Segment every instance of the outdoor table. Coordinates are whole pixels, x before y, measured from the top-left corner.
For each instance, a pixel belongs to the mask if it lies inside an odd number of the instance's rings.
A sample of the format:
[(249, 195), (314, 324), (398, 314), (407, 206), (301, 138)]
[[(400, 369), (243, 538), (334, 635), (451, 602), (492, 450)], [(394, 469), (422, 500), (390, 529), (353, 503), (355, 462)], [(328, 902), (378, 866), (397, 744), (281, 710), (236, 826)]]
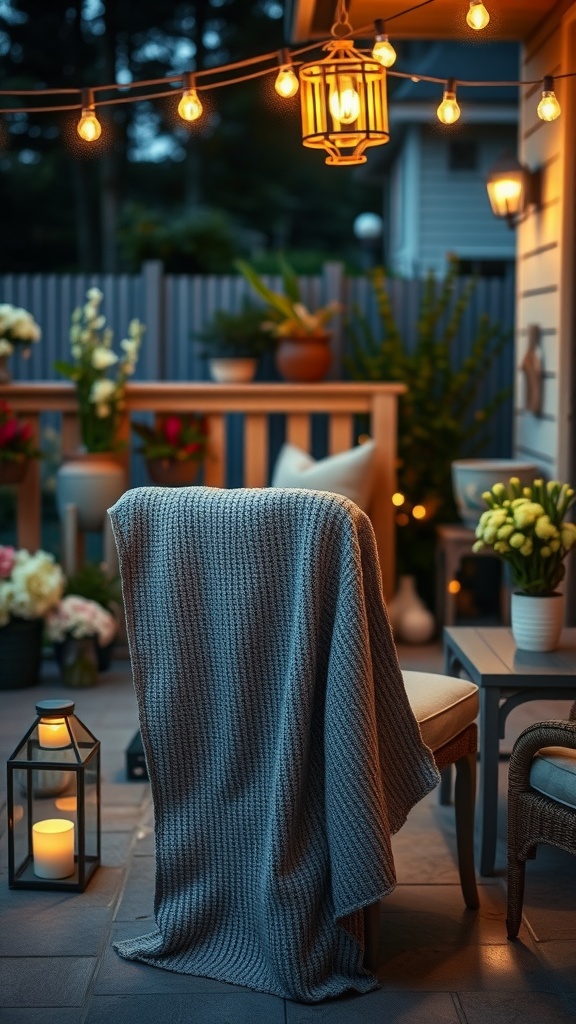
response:
[(462, 670), (479, 688), (480, 709), (479, 718), (480, 751), (478, 804), (479, 808), (480, 874), (487, 877), (494, 874), (497, 828), (499, 741), (504, 735), (506, 718), (514, 708), (527, 701), (576, 699), (576, 628), (564, 629), (559, 648), (553, 652), (541, 653), (522, 651), (517, 648), (510, 629), (506, 627), (450, 627), (444, 629), (443, 637), (446, 674), (459, 676)]

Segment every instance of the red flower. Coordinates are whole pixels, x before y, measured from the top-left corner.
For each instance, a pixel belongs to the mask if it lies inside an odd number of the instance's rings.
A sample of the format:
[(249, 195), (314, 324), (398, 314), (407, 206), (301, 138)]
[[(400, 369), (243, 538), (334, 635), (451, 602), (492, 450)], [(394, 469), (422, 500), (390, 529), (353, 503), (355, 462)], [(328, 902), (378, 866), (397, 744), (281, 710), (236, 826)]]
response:
[(5, 421), (3, 424), (0, 424), (0, 447), (8, 447), (12, 445), (14, 441), (18, 439), (20, 431), (18, 421), (14, 418)]
[(177, 416), (168, 416), (163, 422), (162, 429), (167, 442), (175, 447), (179, 447), (180, 443), (180, 437), (183, 424), (181, 418)]

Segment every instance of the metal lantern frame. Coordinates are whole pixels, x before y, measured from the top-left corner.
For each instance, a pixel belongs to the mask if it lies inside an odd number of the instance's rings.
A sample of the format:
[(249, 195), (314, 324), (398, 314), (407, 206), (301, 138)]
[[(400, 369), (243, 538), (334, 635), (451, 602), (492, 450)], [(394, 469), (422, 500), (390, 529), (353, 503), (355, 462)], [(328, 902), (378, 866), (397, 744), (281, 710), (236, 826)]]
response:
[[(324, 48), (329, 53), (322, 60), (302, 65), (299, 70), (302, 124), (302, 142), (305, 147), (327, 150), (326, 164), (333, 166), (350, 166), (366, 162), (365, 149), (371, 146), (381, 145), (389, 142), (388, 108), (386, 86), (386, 70), (381, 63), (362, 54), (349, 39), (331, 40)], [(345, 85), (354, 89), (359, 101), (359, 115), (350, 123), (344, 123), (336, 117), (330, 105), (331, 96)]]
[[(74, 702), (65, 700), (47, 700), (36, 703), (36, 718), (7, 763), (8, 853), (8, 883), (10, 888), (82, 892), (99, 865), (101, 856), (100, 789), (100, 743), (74, 714)], [(73, 846), (70, 859), (73, 870), (61, 878), (58, 874), (40, 875), (35, 873), (34, 825), (47, 824), (56, 819), (66, 827), (73, 825)], [(52, 865), (49, 870), (59, 870)]]

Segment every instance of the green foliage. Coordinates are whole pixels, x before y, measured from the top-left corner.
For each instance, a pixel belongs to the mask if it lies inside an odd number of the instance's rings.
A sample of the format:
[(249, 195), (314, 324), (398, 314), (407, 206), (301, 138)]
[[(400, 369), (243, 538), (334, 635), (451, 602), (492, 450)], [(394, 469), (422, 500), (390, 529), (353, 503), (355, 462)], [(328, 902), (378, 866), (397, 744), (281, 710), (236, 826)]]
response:
[(196, 336), (202, 343), (202, 355), (206, 358), (222, 356), (257, 358), (275, 347), (275, 340), (269, 331), (263, 326), (264, 312), (262, 306), (256, 306), (244, 300), (242, 308), (236, 312), (221, 310), (216, 311), (212, 319), (205, 329)]
[(141, 206), (131, 205), (124, 212), (120, 235), (121, 249), (126, 265), (138, 271), (142, 261), (156, 259), (162, 261), (167, 272), (174, 273), (204, 273), (217, 274), (230, 272), (235, 258), (239, 251), (248, 252), (251, 239), (247, 232), (242, 231), (231, 217), (223, 211), (206, 208), (197, 208), (192, 212), (181, 213), (175, 212), (167, 216), (165, 212)]
[(110, 611), (114, 611), (114, 607), (122, 603), (120, 577), (110, 577), (103, 566), (86, 561), (74, 574), (68, 577), (65, 590), (65, 594), (74, 594), (94, 601)]
[[(379, 331), (375, 332), (361, 312), (356, 311), (350, 323), (351, 353), (345, 364), (353, 378), (405, 383), (407, 391), (399, 400), (398, 435), (398, 488), (406, 499), (398, 514), (408, 520), (397, 532), (399, 573), (414, 573), (418, 576), (433, 571), (434, 523), (457, 519), (451, 484), (451, 461), (477, 455), (486, 444), (492, 414), (509, 393), (509, 389), (500, 390), (481, 411), (471, 417), (470, 410), (491, 367), (510, 339), (510, 335), (483, 315), (478, 319), (475, 336), (468, 356), (458, 362), (455, 342), (476, 284), (470, 279), (457, 294), (457, 261), (453, 260), (444, 279), (439, 282), (433, 272), (426, 277), (417, 322), (415, 344), (410, 351), (394, 316), (385, 273), (380, 267), (372, 272), (371, 279), (378, 307)], [(421, 504), (427, 511), (423, 520), (412, 517), (412, 508)]]
[(277, 337), (312, 337), (325, 332), (325, 326), (330, 319), (340, 308), (338, 303), (332, 302), (311, 313), (301, 301), (299, 282), (294, 270), (282, 254), (278, 254), (278, 260), (283, 288), (283, 292), (276, 292), (268, 286), (251, 264), (244, 260), (238, 259), (234, 263), (253, 289), (267, 304), (266, 312), (270, 322), (270, 328)]
[(148, 460), (167, 460), (175, 462), (202, 462), (206, 455), (208, 440), (208, 429), (206, 417), (195, 413), (179, 415), (172, 414), (159, 417), (153, 428), (144, 423), (133, 422), (132, 429), (143, 442), (137, 451)]

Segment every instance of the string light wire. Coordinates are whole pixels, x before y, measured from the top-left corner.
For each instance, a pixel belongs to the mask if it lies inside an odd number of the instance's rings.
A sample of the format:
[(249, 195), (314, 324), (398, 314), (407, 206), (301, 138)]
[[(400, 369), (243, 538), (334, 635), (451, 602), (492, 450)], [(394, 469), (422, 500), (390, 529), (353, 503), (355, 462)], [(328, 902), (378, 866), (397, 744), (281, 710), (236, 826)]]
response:
[[(59, 88), (0, 90), (0, 115), (51, 113), (81, 111), (83, 88)], [(185, 86), (185, 77), (179, 74), (127, 83), (112, 83), (90, 87), (95, 97), (94, 108), (176, 97)], [(195, 72), (195, 85), (197, 92), (234, 85), (278, 73), (278, 50), (211, 68)], [(1, 97), (51, 97), (76, 95), (78, 102), (35, 106), (1, 107)], [(344, 0), (338, 0), (337, 10), (338, 38), (370, 36), (373, 32), (373, 23), (356, 29), (351, 29), (346, 12)], [(498, 87), (523, 88), (541, 85), (542, 78), (529, 80), (487, 81), (458, 80), (458, 88)], [(388, 69), (387, 75), (394, 77), (443, 85), (449, 76), (438, 77)], [(293, 59), (326, 47), (326, 42), (314, 42), (286, 52), (295, 69), (302, 62)], [(436, 2), (436, 0), (421, 0), (421, 2), (386, 16), (386, 24)], [(260, 63), (269, 63), (268, 67), (215, 81), (210, 79), (219, 75), (229, 76), (234, 72)], [(107, 91), (120, 91), (131, 94), (99, 99), (95, 95)], [(136, 91), (149, 88), (157, 85), (173, 85), (171, 89), (141, 93)], [(576, 70), (553, 76), (556, 81), (576, 76)]]

